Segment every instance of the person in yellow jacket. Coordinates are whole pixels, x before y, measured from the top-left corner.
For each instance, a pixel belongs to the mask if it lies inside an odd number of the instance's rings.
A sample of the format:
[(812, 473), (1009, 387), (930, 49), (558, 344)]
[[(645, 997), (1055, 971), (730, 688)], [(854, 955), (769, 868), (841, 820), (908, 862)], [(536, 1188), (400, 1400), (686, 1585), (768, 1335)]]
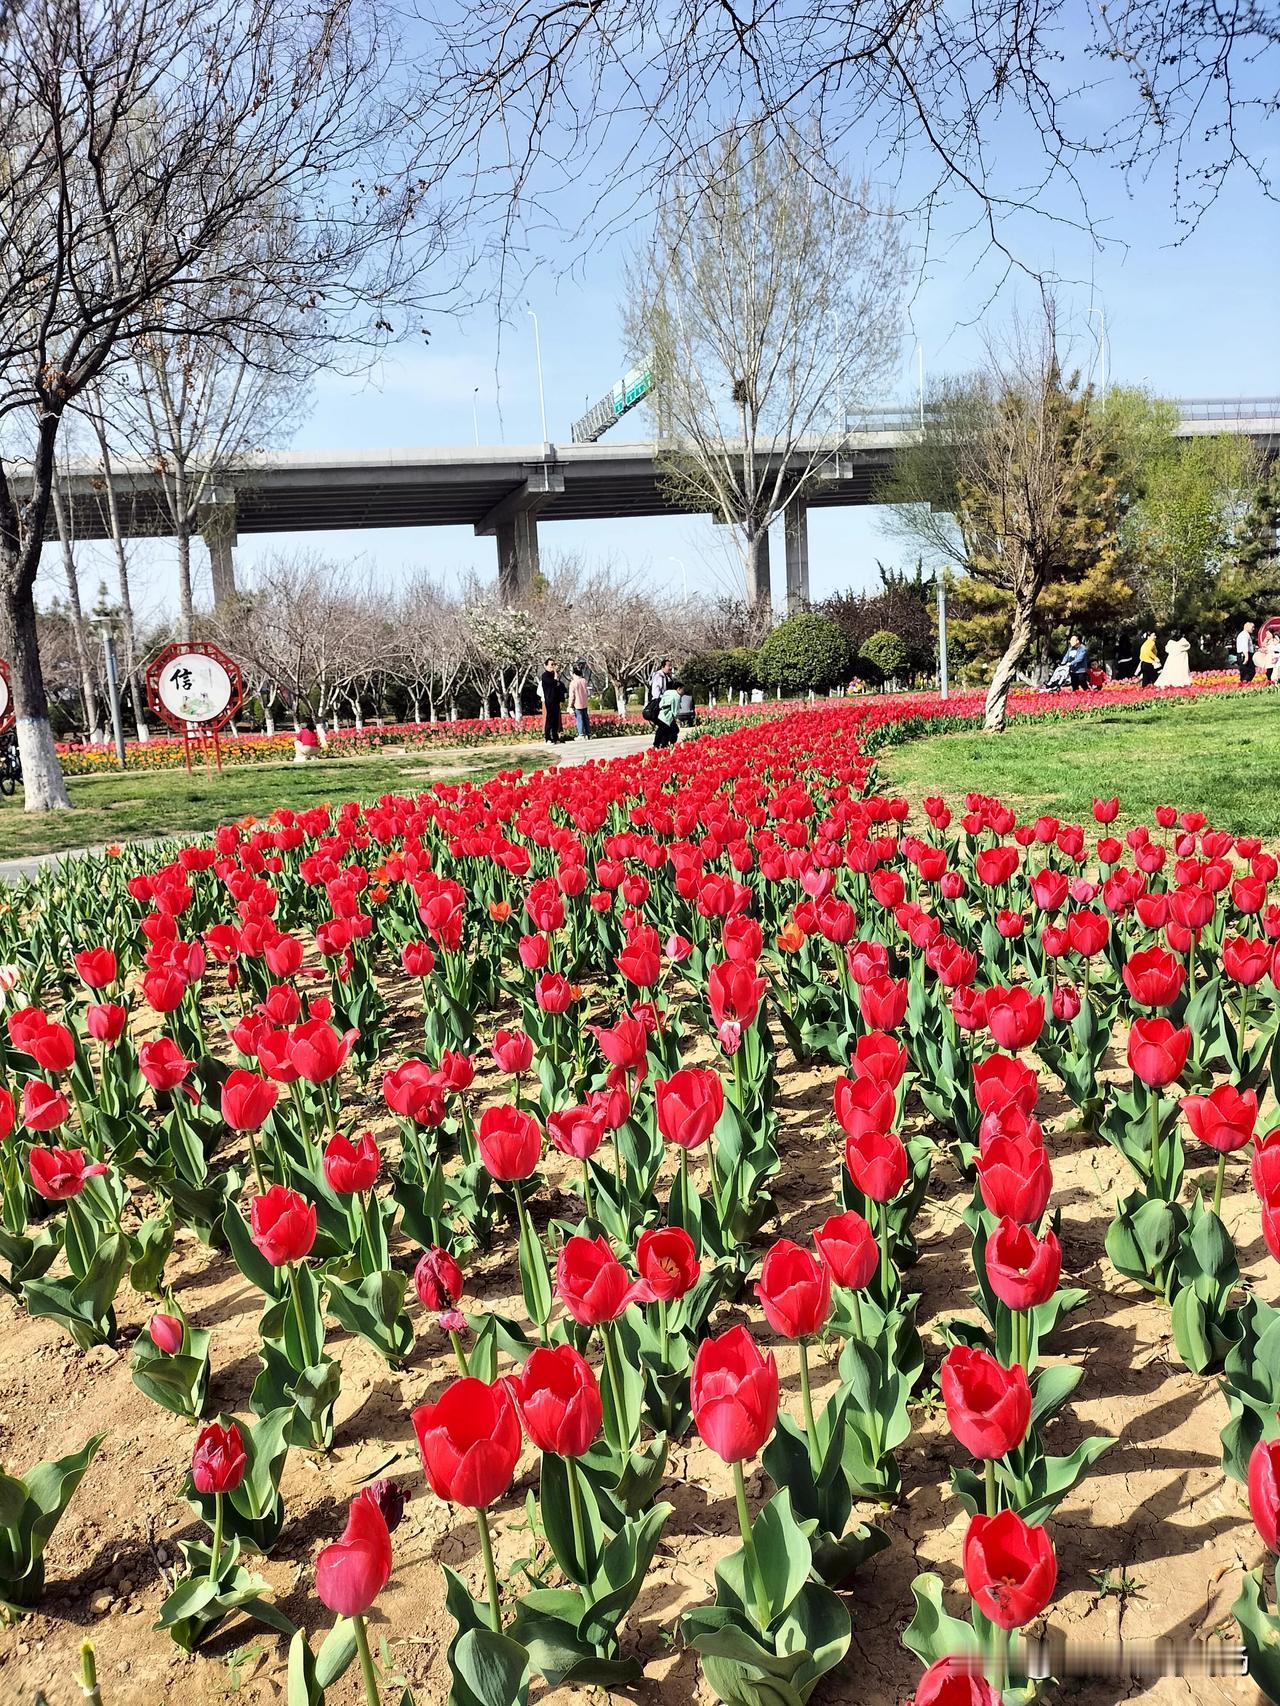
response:
[(1159, 660), (1156, 633), (1150, 631), (1145, 638), (1139, 653), (1139, 662), (1142, 687), (1149, 687), (1155, 684), (1159, 668)]

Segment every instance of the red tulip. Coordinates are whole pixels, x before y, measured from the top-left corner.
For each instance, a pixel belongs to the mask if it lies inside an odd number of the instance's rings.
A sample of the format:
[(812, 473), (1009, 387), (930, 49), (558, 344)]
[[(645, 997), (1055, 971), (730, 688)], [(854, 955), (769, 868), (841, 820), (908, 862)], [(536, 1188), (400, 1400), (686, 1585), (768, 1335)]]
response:
[(391, 1576), (392, 1550), (389, 1530), (379, 1505), (367, 1488), (352, 1500), (345, 1530), (341, 1538), (322, 1549), (316, 1558), (316, 1592), (321, 1601), (338, 1616), (350, 1618), (363, 1615), (372, 1605)]
[(345, 1134), (335, 1134), (326, 1144), (323, 1154), (323, 1169), (326, 1180), (332, 1189), (340, 1195), (349, 1195), (365, 1192), (372, 1188), (377, 1179), (381, 1163), (380, 1152), (371, 1132), (366, 1130), (360, 1137), (356, 1147)]
[(114, 1047), (124, 1033), (129, 1011), (122, 1003), (91, 1003), (85, 1010), (86, 1028), (89, 1036), (106, 1047)]
[(382, 1082), (383, 1095), (391, 1111), (417, 1125), (432, 1127), (442, 1123), (446, 1112), (446, 1087), (440, 1073), (430, 1068), (422, 1060), (410, 1059), (384, 1074)]
[(1027, 1373), (1019, 1363), (1005, 1369), (994, 1356), (981, 1348), (956, 1345), (949, 1350), (941, 1365), (939, 1382), (950, 1429), (961, 1445), (974, 1457), (984, 1460), (1002, 1458), (1022, 1444), (1030, 1424), (1032, 1397)]
[(837, 1121), (848, 1137), (856, 1137), (870, 1131), (886, 1131), (896, 1122), (897, 1102), (894, 1086), (868, 1077), (851, 1080), (842, 1076), (837, 1078), (834, 1089), (834, 1109)]
[(484, 1110), (477, 1127), (476, 1138), (481, 1160), (493, 1179), (510, 1182), (528, 1178), (537, 1167), (542, 1152), (542, 1133), (536, 1121), (528, 1114), (510, 1105), (498, 1105)]
[(1042, 1612), (1052, 1595), (1057, 1575), (1056, 1557), (1046, 1529), (1026, 1523), (1013, 1511), (1007, 1508), (992, 1519), (978, 1514), (971, 1517), (963, 1548), (963, 1567), (967, 1585), (983, 1614), (1005, 1631), (1026, 1625)]
[(161, 1036), (141, 1045), (138, 1055), (139, 1068), (144, 1079), (156, 1090), (169, 1092), (182, 1085), (195, 1063), (186, 1057), (171, 1038)]
[(533, 1060), (534, 1046), (531, 1038), (523, 1030), (500, 1030), (496, 1033), (492, 1046), (492, 1052), (495, 1060), (500, 1068), (513, 1076), (520, 1077), (529, 1070)]
[(205, 1494), (229, 1493), (240, 1486), (247, 1468), (247, 1458), (236, 1422), (225, 1425), (215, 1422), (202, 1426), (197, 1433), (192, 1460), (192, 1477), (196, 1490)]
[(734, 1048), (741, 1031), (750, 1028), (757, 1016), (767, 980), (763, 977), (754, 975), (754, 968), (730, 960), (711, 965), (708, 972), (708, 1001), (713, 1022), (728, 1052), (734, 1052), (726, 1040), (726, 1034), (731, 1033)]
[(55, 1073), (66, 1071), (74, 1063), (75, 1049), (73, 1033), (61, 1023), (48, 1023), (39, 1032), (32, 1035), (26, 1043), (26, 1050), (42, 1070)]
[(985, 1115), (1011, 1105), (1018, 1107), (1025, 1114), (1030, 1116), (1035, 1106), (1039, 1087), (1036, 1073), (1032, 1067), (1012, 1056), (996, 1052), (975, 1065), (973, 1074), (975, 1098), (981, 1113)]
[(24, 1125), (31, 1131), (45, 1132), (53, 1130), (65, 1123), (70, 1116), (70, 1105), (65, 1095), (55, 1087), (39, 1079), (30, 1079), (23, 1085), (22, 1098), (22, 1117)]
[(17, 1112), (14, 1096), (7, 1088), (0, 1086), (0, 1143), (10, 1136), (16, 1123)]
[(832, 1275), (826, 1265), (802, 1247), (789, 1239), (779, 1239), (768, 1249), (763, 1260), (760, 1280), (754, 1288), (766, 1319), (775, 1332), (791, 1340), (812, 1338), (824, 1326), (830, 1312)]
[(424, 940), (417, 939), (405, 943), (401, 949), (401, 963), (406, 975), (421, 980), (427, 978), (435, 967), (435, 955), (429, 943)]
[(539, 1450), (563, 1457), (578, 1457), (588, 1451), (598, 1436), (602, 1422), (602, 1402), (597, 1380), (589, 1364), (573, 1346), (564, 1344), (551, 1348), (536, 1347), (510, 1384), (528, 1437)]
[(1257, 984), (1267, 973), (1270, 967), (1273, 951), (1272, 944), (1265, 940), (1257, 940), (1238, 936), (1225, 938), (1222, 947), (1223, 968), (1227, 975), (1240, 985), (1247, 987)]
[(985, 1266), (988, 1280), (997, 1297), (1013, 1310), (1027, 1310), (1046, 1302), (1056, 1292), (1061, 1272), (1061, 1248), (1056, 1234), (1050, 1229), (1039, 1239), (1024, 1225), (1005, 1215), (987, 1242), (985, 1249)]
[(708, 1140), (723, 1112), (724, 1104), (723, 1086), (718, 1074), (711, 1069), (683, 1068), (666, 1080), (656, 1079), (654, 1090), (658, 1128), (664, 1138), (687, 1150), (692, 1150)]
[(1153, 947), (1131, 955), (1124, 965), (1122, 974), (1126, 987), (1135, 1003), (1141, 1006), (1159, 1008), (1171, 1005), (1178, 997), (1186, 978), (1186, 969), (1181, 960), (1166, 949)]
[(641, 989), (651, 988), (657, 982), (661, 971), (661, 948), (656, 930), (648, 926), (641, 926), (630, 935), (622, 951), (615, 957), (615, 964), (624, 977)]
[(562, 1153), (583, 1161), (595, 1154), (603, 1141), (605, 1130), (603, 1110), (597, 1105), (586, 1104), (551, 1112), (547, 1117), (547, 1134), (555, 1148)]
[(859, 1003), (862, 1016), (869, 1029), (888, 1032), (895, 1030), (902, 1022), (905, 1016), (909, 991), (906, 979), (896, 980), (887, 976), (880, 976), (862, 984), (859, 991)]
[(574, 990), (568, 979), (560, 973), (545, 973), (536, 982), (534, 991), (536, 1004), (540, 1010), (552, 1016), (558, 1016), (567, 1012), (575, 1000)]
[(270, 1264), (277, 1267), (305, 1259), (313, 1246), (316, 1235), (317, 1218), (315, 1206), (306, 1202), (298, 1193), (281, 1184), (272, 1184), (264, 1194), (250, 1199), (250, 1225), (252, 1242)]
[(629, 1073), (637, 1072), (647, 1064), (648, 1034), (643, 1024), (633, 1016), (623, 1015), (612, 1029), (599, 1026), (589, 1027), (607, 1061), (614, 1067)]
[(115, 981), (117, 974), (117, 961), (115, 953), (109, 948), (103, 946), (76, 953), (73, 958), (76, 970), (82, 981), (88, 988), (95, 991), (108, 987)]
[(1051, 1166), (1044, 1146), (1029, 1136), (997, 1136), (980, 1151), (975, 1163), (982, 1198), (987, 1210), (998, 1218), (1009, 1217), (1023, 1225), (1032, 1225), (1038, 1222), (1047, 1204), (1052, 1188)]
[(39, 1194), (49, 1200), (65, 1200), (77, 1195), (83, 1190), (85, 1181), (88, 1177), (105, 1174), (108, 1170), (104, 1163), (87, 1164), (82, 1150), (55, 1148), (49, 1149), (33, 1146), (28, 1153), (28, 1166), (32, 1184)]
[(879, 1266), (879, 1250), (875, 1234), (866, 1219), (853, 1209), (831, 1217), (813, 1233), (814, 1243), (834, 1282), (851, 1290), (862, 1290), (869, 1284)]
[(944, 1657), (934, 1662), (922, 1676), (910, 1706), (1001, 1706), (1000, 1696), (983, 1675), (980, 1658)]
[(1117, 817), (1119, 809), (1119, 802), (1118, 797), (1112, 797), (1106, 800), (1098, 799), (1093, 800), (1093, 814), (1097, 822), (1102, 825), (1110, 824)]
[(755, 1456), (774, 1432), (780, 1395), (776, 1362), (772, 1353), (762, 1353), (745, 1327), (736, 1326), (717, 1338), (704, 1339), (699, 1345), (693, 1363), (690, 1392), (695, 1424), (704, 1443), (727, 1464), (740, 1462)]
[(987, 999), (987, 1024), (996, 1042), (1003, 1048), (1015, 1051), (1031, 1046), (1041, 1034), (1045, 1017), (1044, 999), (1021, 986), (989, 991)]
[(679, 1300), (696, 1284), (700, 1273), (700, 1265), (692, 1238), (681, 1227), (648, 1229), (641, 1233), (636, 1252), (637, 1270), (647, 1289), (647, 1300), (670, 1302)]
[(510, 1486), (522, 1444), (520, 1424), (514, 1400), (505, 1379), (491, 1385), (471, 1376), (453, 1380), (436, 1402), (416, 1407), (411, 1415), (427, 1480), (439, 1498), (475, 1509), (484, 1509), (504, 1494)]
[(167, 1355), (175, 1355), (181, 1350), (185, 1335), (183, 1323), (179, 1318), (163, 1313), (154, 1313), (150, 1319), (148, 1325), (148, 1334), (155, 1347)]
[(1253, 1140), (1258, 1110), (1257, 1095), (1251, 1090), (1242, 1092), (1225, 1083), (1206, 1095), (1192, 1095), (1181, 1098), (1180, 1105), (1194, 1134), (1199, 1140), (1220, 1153), (1233, 1153)]
[(896, 1197), (906, 1181), (909, 1165), (907, 1153), (901, 1139), (893, 1132), (866, 1131), (856, 1136), (847, 1136), (845, 1148), (846, 1165), (855, 1185), (863, 1195), (879, 1203), (885, 1203)]
[(1251, 1514), (1259, 1534), (1270, 1551), (1280, 1554), (1280, 1440), (1261, 1440), (1253, 1447), (1248, 1466), (1248, 1498)]
[(1186, 1026), (1175, 1028), (1170, 1020), (1161, 1017), (1136, 1019), (1130, 1030), (1127, 1053), (1129, 1065), (1135, 1076), (1152, 1088), (1163, 1088), (1177, 1079), (1186, 1064), (1191, 1042), (1190, 1029)]
[(298, 1076), (312, 1084), (326, 1083), (335, 1077), (345, 1062), (359, 1033), (354, 1028), (341, 1035), (328, 1023), (314, 1019), (294, 1028), (290, 1040), (290, 1061)]
[(450, 1253), (433, 1245), (422, 1254), (414, 1270), (413, 1281), (419, 1298), (425, 1308), (436, 1314), (454, 1309), (464, 1290), (464, 1279), (458, 1263)]
[(592, 1240), (576, 1234), (569, 1238), (561, 1249), (556, 1268), (556, 1292), (571, 1316), (582, 1325), (596, 1325), (614, 1320), (643, 1293), (643, 1284), (633, 1284), (603, 1234)]
[(898, 1087), (907, 1066), (907, 1050), (893, 1038), (882, 1032), (872, 1031), (864, 1034), (857, 1041), (850, 1064), (854, 1078), (870, 1078), (879, 1083)]
[(276, 1085), (263, 1077), (244, 1069), (237, 1068), (230, 1073), (222, 1086), (220, 1102), (223, 1119), (232, 1129), (245, 1132), (258, 1130), (274, 1108), (279, 1093)]
[(1068, 938), (1072, 950), (1083, 957), (1090, 958), (1101, 952), (1105, 948), (1110, 937), (1111, 926), (1108, 919), (1102, 914), (1090, 911), (1078, 910), (1069, 914), (1067, 921)]

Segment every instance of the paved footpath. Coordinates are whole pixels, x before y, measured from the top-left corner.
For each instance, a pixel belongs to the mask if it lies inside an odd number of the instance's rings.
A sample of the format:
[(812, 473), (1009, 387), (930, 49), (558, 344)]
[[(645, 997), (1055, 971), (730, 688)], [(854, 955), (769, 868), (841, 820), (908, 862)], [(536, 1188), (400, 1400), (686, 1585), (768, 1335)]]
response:
[(559, 767), (574, 767), (590, 762), (634, 755), (652, 747), (653, 737), (651, 733), (637, 736), (619, 736), (595, 739), (587, 741), (575, 740), (554, 749)]

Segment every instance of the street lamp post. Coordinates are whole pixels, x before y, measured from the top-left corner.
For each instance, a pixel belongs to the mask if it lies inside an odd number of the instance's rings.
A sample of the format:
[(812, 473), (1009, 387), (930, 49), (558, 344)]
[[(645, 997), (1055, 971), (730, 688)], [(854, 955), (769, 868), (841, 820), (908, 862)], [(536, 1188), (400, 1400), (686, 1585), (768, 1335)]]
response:
[(120, 698), (112, 631), (109, 621), (103, 621), (100, 628), (102, 642), (114, 741), (116, 749), (118, 765), (122, 770), (126, 768), (126, 756), (122, 725)]
[(687, 572), (684, 560), (674, 556), (669, 556), (668, 560), (676, 564), (681, 569), (682, 587), (682, 599), (687, 604), (688, 598)]
[(919, 413), (919, 426), (922, 433), (924, 428), (925, 393), (924, 355), (922, 342), (918, 341), (916, 348), (918, 363), (918, 391)]
[(939, 648), (939, 680), (940, 696), (944, 699), (949, 696), (948, 675), (948, 661), (945, 582), (943, 574), (940, 569), (936, 575)]
[(477, 402), (479, 386), (473, 388), (473, 419), (474, 441), (476, 446), (479, 447), (480, 441), (478, 422), (478, 404)]
[(548, 437), (542, 362), (541, 356), (539, 322), (536, 312), (528, 307), (526, 312), (533, 322), (541, 418), (542, 438), (545, 447), (550, 442)]
[(1100, 391), (1101, 399), (1105, 403), (1107, 387), (1107, 378), (1108, 356), (1105, 309), (1099, 305), (1088, 309), (1089, 318), (1097, 316), (1099, 320), (1099, 348), (1098, 359), (1100, 370)]

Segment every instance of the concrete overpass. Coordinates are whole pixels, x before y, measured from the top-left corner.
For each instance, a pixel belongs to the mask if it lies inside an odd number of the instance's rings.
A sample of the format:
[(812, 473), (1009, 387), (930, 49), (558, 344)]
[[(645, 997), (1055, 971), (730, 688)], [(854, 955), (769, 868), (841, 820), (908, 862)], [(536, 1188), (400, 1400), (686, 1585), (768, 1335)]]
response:
[[(201, 528), (213, 560), (215, 597), (234, 588), (232, 549), (240, 534), (462, 525), (496, 539), (500, 590), (512, 597), (528, 586), (537, 570), (539, 522), (638, 517), (692, 510), (674, 501), (663, 483), (658, 446), (650, 443), (584, 444), (345, 452), (286, 451), (246, 457), (220, 475), (202, 511)], [(788, 609), (809, 599), (807, 509), (870, 503), (898, 453), (918, 432), (918, 411), (907, 409), (849, 418), (847, 434), (806, 444), (790, 459), (798, 474), (818, 452), (822, 479), (787, 509), (785, 529)], [(1230, 431), (1249, 435), (1268, 453), (1280, 446), (1280, 399), (1180, 402), (1181, 436)], [(130, 537), (163, 537), (172, 531), (160, 477), (149, 463), (121, 462), (113, 467), (120, 527)], [(85, 463), (69, 466), (62, 487), (77, 538), (103, 538), (109, 533), (102, 467)]]

